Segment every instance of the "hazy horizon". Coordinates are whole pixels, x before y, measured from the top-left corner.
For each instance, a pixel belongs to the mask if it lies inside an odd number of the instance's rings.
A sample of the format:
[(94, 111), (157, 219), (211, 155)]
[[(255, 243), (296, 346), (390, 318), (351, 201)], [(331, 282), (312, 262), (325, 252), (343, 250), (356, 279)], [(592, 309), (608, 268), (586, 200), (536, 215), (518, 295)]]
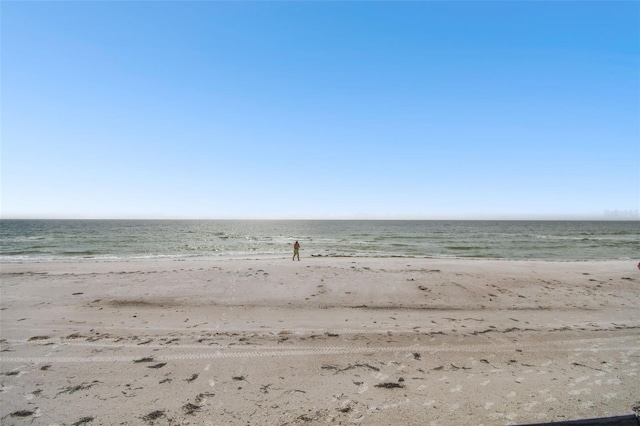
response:
[(376, 217), (372, 216), (368, 217), (285, 217), (196, 217), (39, 217), (35, 216), (13, 217), (2, 217), (0, 220), (44, 220), (79, 221), (83, 220), (94, 221), (196, 221), (640, 221), (640, 217), (637, 213), (629, 212), (611, 216), (604, 215), (598, 216), (578, 216), (572, 215), (552, 217), (537, 216), (521, 217)]

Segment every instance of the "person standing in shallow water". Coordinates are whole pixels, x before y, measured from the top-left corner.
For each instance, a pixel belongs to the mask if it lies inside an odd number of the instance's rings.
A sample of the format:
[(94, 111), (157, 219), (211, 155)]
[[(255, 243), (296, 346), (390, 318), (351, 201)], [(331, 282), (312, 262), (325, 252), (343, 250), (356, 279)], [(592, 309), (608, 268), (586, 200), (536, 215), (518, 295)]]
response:
[(297, 256), (299, 262), (300, 260), (299, 254), (300, 244), (297, 242), (299, 241), (296, 241), (293, 247), (294, 249), (293, 259), (291, 260), (295, 260)]

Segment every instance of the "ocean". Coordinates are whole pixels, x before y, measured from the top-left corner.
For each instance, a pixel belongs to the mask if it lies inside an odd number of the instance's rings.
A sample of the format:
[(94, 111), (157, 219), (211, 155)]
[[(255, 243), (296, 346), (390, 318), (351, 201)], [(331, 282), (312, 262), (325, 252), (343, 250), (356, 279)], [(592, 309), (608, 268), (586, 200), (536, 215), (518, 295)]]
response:
[(237, 220), (0, 220), (0, 262), (48, 261), (78, 259), (98, 260), (202, 257), (285, 256), (292, 254), (293, 242), (300, 241), (302, 257), (319, 256), (465, 258), (567, 260), (640, 259), (640, 221), (430, 221), (314, 220), (267, 220), (259, 221)]

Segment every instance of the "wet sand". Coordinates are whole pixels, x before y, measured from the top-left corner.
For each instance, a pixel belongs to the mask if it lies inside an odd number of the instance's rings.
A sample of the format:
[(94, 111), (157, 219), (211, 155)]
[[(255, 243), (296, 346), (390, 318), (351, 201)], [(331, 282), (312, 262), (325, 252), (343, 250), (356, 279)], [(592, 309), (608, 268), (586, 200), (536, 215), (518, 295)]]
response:
[(631, 414), (640, 404), (640, 272), (633, 261), (565, 262), (390, 258), (304, 258), (293, 263), (290, 258), (56, 262), (1, 265), (0, 360), (1, 424), (68, 425), (177, 425), (271, 425), (334, 424), (389, 425), (523, 424)]

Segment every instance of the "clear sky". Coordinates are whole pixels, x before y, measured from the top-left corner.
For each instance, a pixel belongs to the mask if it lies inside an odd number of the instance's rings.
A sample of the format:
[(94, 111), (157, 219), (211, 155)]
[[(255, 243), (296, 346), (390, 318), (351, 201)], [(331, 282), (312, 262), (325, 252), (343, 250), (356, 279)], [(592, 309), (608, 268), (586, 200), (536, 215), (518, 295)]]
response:
[(609, 211), (638, 218), (640, 206), (640, 1), (362, 2), (240, 2), (94, 1), (35, 2), (1, 1), (1, 92), (2, 218), (397, 218), (402, 219), (605, 218)]

